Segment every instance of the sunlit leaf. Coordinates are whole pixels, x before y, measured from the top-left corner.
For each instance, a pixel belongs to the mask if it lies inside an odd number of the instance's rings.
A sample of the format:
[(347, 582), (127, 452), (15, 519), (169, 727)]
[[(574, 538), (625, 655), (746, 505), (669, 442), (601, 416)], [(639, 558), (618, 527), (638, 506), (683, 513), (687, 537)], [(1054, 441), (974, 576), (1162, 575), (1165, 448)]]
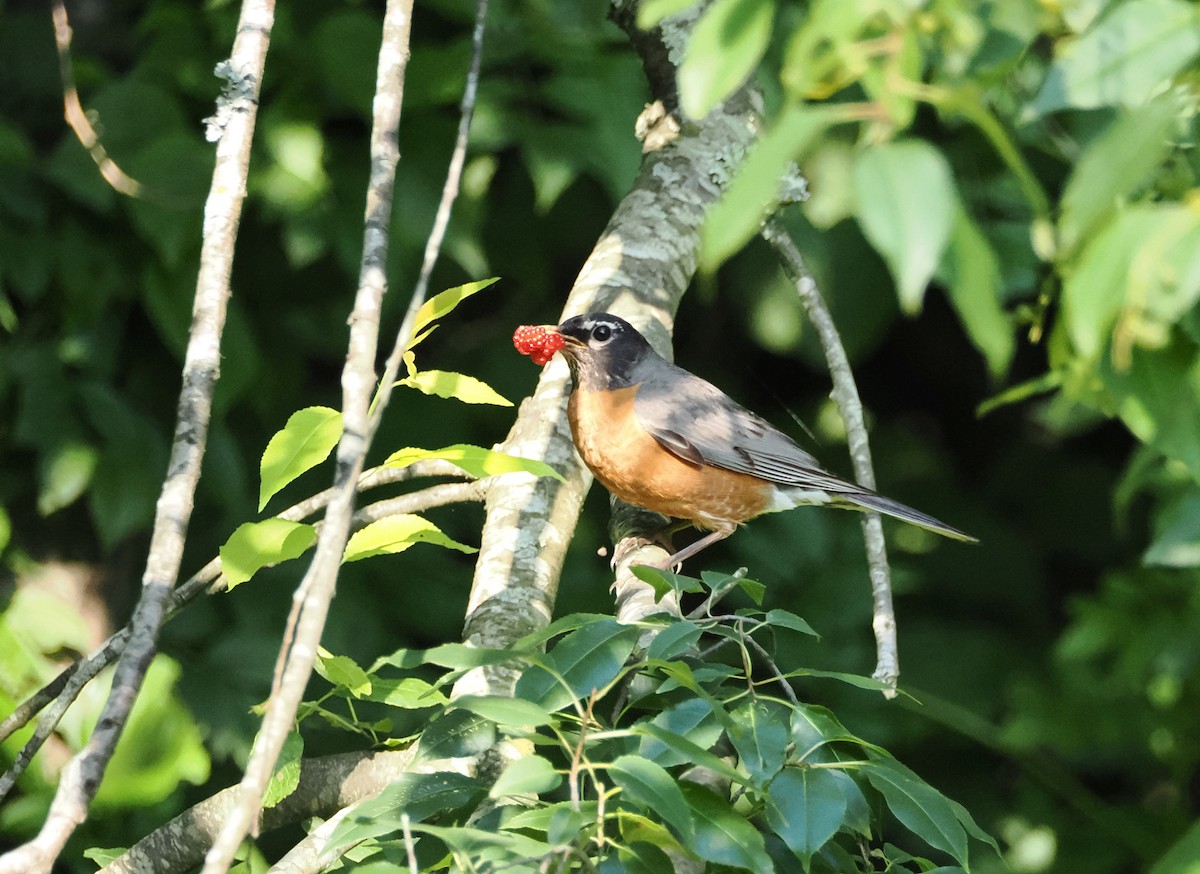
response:
[(347, 543), (343, 561), (350, 562), (379, 555), (400, 553), (417, 543), (430, 543), (470, 554), (479, 551), (474, 547), (460, 543), (447, 536), (435, 525), (422, 517), (412, 514), (399, 514), (381, 519), (366, 526), (353, 534)]
[(466, 711), (453, 710), (436, 719), (422, 732), (418, 747), (418, 757), (426, 761), (474, 756), (491, 748), (496, 743), (496, 726), (491, 721)]
[(252, 578), (258, 570), (297, 557), (302, 554), (316, 542), (316, 531), (311, 525), (275, 518), (253, 523), (245, 523), (238, 527), (219, 550), (222, 566), (222, 570), (230, 589)]
[(496, 392), (483, 382), (473, 377), (459, 373), (437, 370), (419, 371), (406, 379), (400, 380), (397, 384), (415, 388), (426, 394), (473, 404), (487, 404), (512, 407), (512, 403)]
[(326, 407), (315, 406), (299, 410), (290, 417), (284, 428), (271, 438), (262, 456), (260, 470), (259, 511), (263, 509), (271, 497), (303, 473), (325, 460), (340, 438), (342, 431), (342, 416), (340, 412)]
[(534, 703), (525, 699), (496, 695), (485, 696), (463, 695), (454, 699), (454, 706), (484, 717), (502, 726), (525, 728), (548, 724), (553, 720), (548, 711)]
[(39, 491), (37, 499), (38, 512), (43, 516), (48, 516), (74, 502), (90, 486), (100, 455), (94, 447), (78, 441), (67, 441), (54, 448), (42, 457), (39, 473)]
[(637, 6), (637, 26), (643, 30), (648, 30), (656, 26), (665, 18), (683, 10), (695, 4), (699, 0), (646, 0)]
[(562, 781), (563, 777), (548, 760), (541, 756), (531, 755), (519, 758), (509, 764), (500, 775), (489, 791), (489, 796), (493, 798), (516, 795), (540, 794), (555, 789)]
[(263, 808), (272, 808), (294, 792), (299, 783), (304, 746), (303, 738), (298, 730), (294, 730), (288, 734), (275, 765), (274, 771), (263, 796)]
[(330, 852), (375, 837), (400, 832), (404, 815), (411, 823), (419, 822), (445, 810), (456, 810), (467, 806), (482, 797), (484, 788), (477, 779), (455, 772), (442, 771), (432, 773), (406, 772), (391, 782), (379, 794), (356, 805), (353, 814), (338, 824), (329, 838), (326, 850)]
[(694, 824), (691, 813), (677, 782), (664, 768), (639, 756), (627, 755), (618, 758), (609, 765), (607, 772), (613, 781), (620, 787), (626, 800), (641, 806), (647, 811), (659, 817), (674, 828), (678, 836), (687, 846), (694, 837)]
[(562, 475), (552, 467), (541, 461), (519, 457), (467, 444), (456, 444), (442, 449), (428, 450), (410, 447), (398, 450), (386, 459), (384, 466), (402, 468), (421, 460), (442, 460), (450, 462), (471, 476), (479, 478), (517, 472), (525, 472), (540, 476), (547, 476), (563, 481)]
[(427, 300), (418, 311), (413, 328), (413, 337), (419, 336), (430, 323), (439, 319), (451, 312), (461, 301), (486, 288), (498, 281), (499, 277), (494, 277), (488, 279), (467, 283), (444, 291)]
[(316, 673), (332, 685), (345, 689), (349, 694), (356, 698), (368, 696), (372, 690), (372, 682), (370, 676), (352, 659), (343, 655), (335, 655), (320, 647), (314, 666)]

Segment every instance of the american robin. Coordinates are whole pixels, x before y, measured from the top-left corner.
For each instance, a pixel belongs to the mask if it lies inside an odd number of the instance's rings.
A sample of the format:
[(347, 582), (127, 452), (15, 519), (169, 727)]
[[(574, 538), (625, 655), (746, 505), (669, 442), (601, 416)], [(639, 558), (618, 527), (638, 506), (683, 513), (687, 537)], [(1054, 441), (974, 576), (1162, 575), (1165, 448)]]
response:
[(605, 312), (572, 317), (548, 333), (557, 334), (574, 380), (568, 410), (575, 446), (597, 480), (620, 499), (711, 532), (672, 556), (664, 566), (671, 567), (733, 533), (739, 525), (759, 515), (806, 505), (823, 505), (880, 512), (951, 538), (972, 542), (976, 539), (930, 516), (824, 471), (815, 458), (771, 424), (736, 403), (714, 385), (660, 357), (632, 324)]

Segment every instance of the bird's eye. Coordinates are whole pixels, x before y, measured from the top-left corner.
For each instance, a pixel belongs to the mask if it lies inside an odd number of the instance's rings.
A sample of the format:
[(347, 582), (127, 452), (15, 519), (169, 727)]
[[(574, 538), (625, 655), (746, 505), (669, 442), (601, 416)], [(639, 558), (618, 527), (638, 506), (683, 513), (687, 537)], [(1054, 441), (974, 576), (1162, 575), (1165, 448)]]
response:
[(592, 338), (597, 341), (603, 343), (610, 339), (612, 332), (612, 328), (606, 324), (600, 324), (595, 327), (592, 332)]

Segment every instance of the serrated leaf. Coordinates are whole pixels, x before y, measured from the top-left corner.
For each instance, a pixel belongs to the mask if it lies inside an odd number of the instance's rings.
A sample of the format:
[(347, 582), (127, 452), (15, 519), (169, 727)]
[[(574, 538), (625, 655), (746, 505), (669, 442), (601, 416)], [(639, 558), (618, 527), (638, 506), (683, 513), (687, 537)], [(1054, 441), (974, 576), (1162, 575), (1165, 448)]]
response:
[(742, 868), (754, 872), (763, 872), (775, 870), (766, 851), (762, 835), (746, 818), (734, 811), (727, 802), (705, 787), (685, 781), (681, 788), (694, 817), (695, 825), (695, 842), (688, 848), (696, 855), (710, 862)]
[(219, 550), (223, 573), (230, 589), (252, 578), (258, 570), (300, 556), (315, 543), (317, 536), (313, 526), (281, 519), (273, 518), (254, 523), (245, 523), (237, 528)]
[(422, 517), (411, 514), (398, 514), (371, 523), (353, 534), (347, 543), (343, 561), (350, 562), (379, 555), (400, 553), (417, 543), (430, 543), (470, 554), (477, 552), (477, 548), (457, 542), (446, 535), (435, 525)]
[(476, 404), (488, 404), (502, 406), (513, 406), (512, 402), (503, 397), (482, 381), (470, 376), (454, 372), (438, 370), (419, 371), (396, 384), (418, 389), (424, 393), (448, 399), (456, 399), (465, 403)]
[(304, 746), (303, 737), (294, 729), (286, 738), (277, 761), (271, 778), (264, 792), (262, 805), (265, 809), (273, 807), (294, 792), (299, 783)]
[(678, 82), (681, 107), (690, 118), (700, 120), (746, 81), (758, 65), (769, 43), (775, 12), (774, 0), (715, 0), (706, 9), (692, 31), (678, 74)]
[(642, 757), (624, 754), (609, 765), (608, 774), (621, 789), (625, 800), (639, 805), (662, 819), (673, 828), (684, 845), (689, 845), (693, 838), (695, 829), (691, 813), (677, 782), (664, 768)]
[(296, 411), (288, 420), (285, 426), (270, 439), (260, 462), (260, 478), (259, 511), (263, 509), (272, 496), (302, 474), (323, 461), (337, 444), (342, 432), (342, 416), (340, 412), (326, 407), (315, 406)]
[(640, 629), (610, 619), (592, 623), (565, 636), (545, 657), (548, 669), (535, 665), (527, 669), (519, 679), (516, 688), (517, 696), (536, 703), (552, 712), (570, 704), (572, 700), (590, 695), (593, 691), (604, 688), (620, 674), (640, 635)]
[(452, 463), (469, 475), (478, 478), (518, 472), (530, 473), (536, 476), (548, 476), (564, 482), (562, 475), (551, 466), (541, 461), (511, 455), (468, 444), (457, 444), (434, 450), (428, 450), (411, 447), (401, 449), (391, 454), (383, 465), (401, 469), (421, 460), (442, 460)]
[(453, 710), (434, 720), (422, 733), (418, 746), (417, 758), (425, 761), (452, 758), (469, 757), (483, 752), (494, 745), (496, 738), (495, 725), (489, 720), (463, 710)]
[(765, 813), (768, 824), (805, 863), (842, 827), (847, 811), (847, 802), (835, 772), (820, 768), (787, 768), (771, 782), (768, 792), (770, 801)]
[(935, 848), (949, 854), (964, 867), (968, 869), (968, 837), (950, 801), (909, 769), (889, 756), (868, 750), (869, 762), (861, 766), (861, 771), (872, 785), (882, 794), (889, 807), (900, 822)]
[(731, 714), (732, 720), (727, 730), (730, 740), (738, 754), (740, 764), (759, 785), (765, 785), (783, 766), (786, 759), (786, 749), (790, 738), (788, 710), (782, 705), (762, 699), (748, 701)]
[(486, 718), (502, 726), (521, 728), (541, 726), (552, 722), (552, 716), (543, 708), (532, 702), (522, 699), (496, 695), (490, 696), (463, 695), (453, 700), (454, 706)]
[(960, 206), (949, 166), (941, 153), (924, 141), (909, 140), (873, 146), (861, 152), (855, 161), (854, 172), (856, 215), (866, 237), (887, 263), (895, 281), (901, 305), (909, 314), (920, 311), (926, 287), (938, 267), (949, 240), (954, 218)]
[(1073, 42), (1063, 41), (1064, 50), (1054, 61), (1039, 92), (1025, 116), (1032, 117), (1066, 108), (1083, 109), (1114, 105), (1134, 106), (1142, 103), (1166, 82), (1193, 62), (1200, 52), (1200, 13), (1195, 4), (1178, 0), (1132, 0), (1113, 6), (1088, 33)]
[(793, 613), (783, 609), (777, 608), (768, 611), (764, 619), (768, 624), (789, 629), (819, 638), (820, 636), (804, 619)]
[(334, 655), (323, 648), (319, 648), (314, 668), (318, 675), (334, 686), (345, 688), (355, 699), (369, 695), (372, 689), (372, 681), (366, 671), (349, 657), (342, 655)]
[(487, 279), (468, 283), (443, 291), (428, 300), (419, 308), (413, 327), (413, 337), (419, 337), (424, 329), (431, 323), (451, 312), (460, 302), (498, 281), (499, 276)]
[(495, 798), (518, 795), (536, 795), (551, 791), (561, 783), (563, 778), (549, 761), (541, 756), (529, 755), (518, 759), (510, 763), (499, 776), (489, 791), (489, 797)]

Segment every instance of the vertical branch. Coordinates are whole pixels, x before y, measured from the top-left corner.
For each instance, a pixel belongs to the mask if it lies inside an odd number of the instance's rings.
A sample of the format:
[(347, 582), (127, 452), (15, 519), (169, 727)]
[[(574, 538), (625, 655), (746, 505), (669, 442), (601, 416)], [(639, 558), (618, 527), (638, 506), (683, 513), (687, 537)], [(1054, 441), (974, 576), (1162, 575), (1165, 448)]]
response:
[[(773, 219), (763, 228), (762, 235), (775, 249), (789, 278), (795, 283), (801, 302), (821, 341), (833, 382), (832, 394), (847, 428), (849, 448), (858, 484), (875, 489), (875, 479), (862, 407), (849, 362), (830, 313), (794, 242), (778, 219)], [(883, 693), (887, 697), (894, 697), (899, 673), (896, 626), (891, 589), (890, 574), (880, 515), (869, 511), (862, 518), (873, 598), (873, 628), (877, 645), (877, 665), (873, 676), (891, 687)]]
[[(356, 487), (371, 440), (369, 404), (375, 384), (375, 362), (382, 299), (387, 287), (386, 265), (396, 166), (399, 160), (398, 131), (411, 26), (412, 0), (389, 0), (385, 14), (377, 74), (370, 148), (371, 170), (366, 202), (363, 252), (358, 289), (351, 318), (347, 360), (342, 375), (344, 431), (338, 446), (334, 484), (313, 559), (293, 598), (294, 637), (256, 740), (234, 805), (205, 860), (204, 874), (227, 871), (237, 849), (257, 817), (264, 792), (310, 676), (350, 528)], [(380, 391), (382, 406), (392, 385), (385, 382)]]
[(217, 146), (212, 185), (205, 206), (202, 248), (191, 330), (185, 359), (175, 432), (166, 478), (157, 504), (141, 596), (130, 624), (130, 637), (115, 672), (111, 691), (94, 733), (82, 751), (67, 764), (43, 827), (33, 840), (0, 858), (0, 873), (12, 874), (48, 871), (75, 828), (84, 821), (155, 652), (158, 632), (177, 578), (209, 426), (213, 391), (219, 372), (220, 340), (225, 320), (234, 247), (243, 203), (260, 85), (273, 22), (274, 0), (245, 0), (227, 70), (231, 81), (223, 96), (229, 110)]

